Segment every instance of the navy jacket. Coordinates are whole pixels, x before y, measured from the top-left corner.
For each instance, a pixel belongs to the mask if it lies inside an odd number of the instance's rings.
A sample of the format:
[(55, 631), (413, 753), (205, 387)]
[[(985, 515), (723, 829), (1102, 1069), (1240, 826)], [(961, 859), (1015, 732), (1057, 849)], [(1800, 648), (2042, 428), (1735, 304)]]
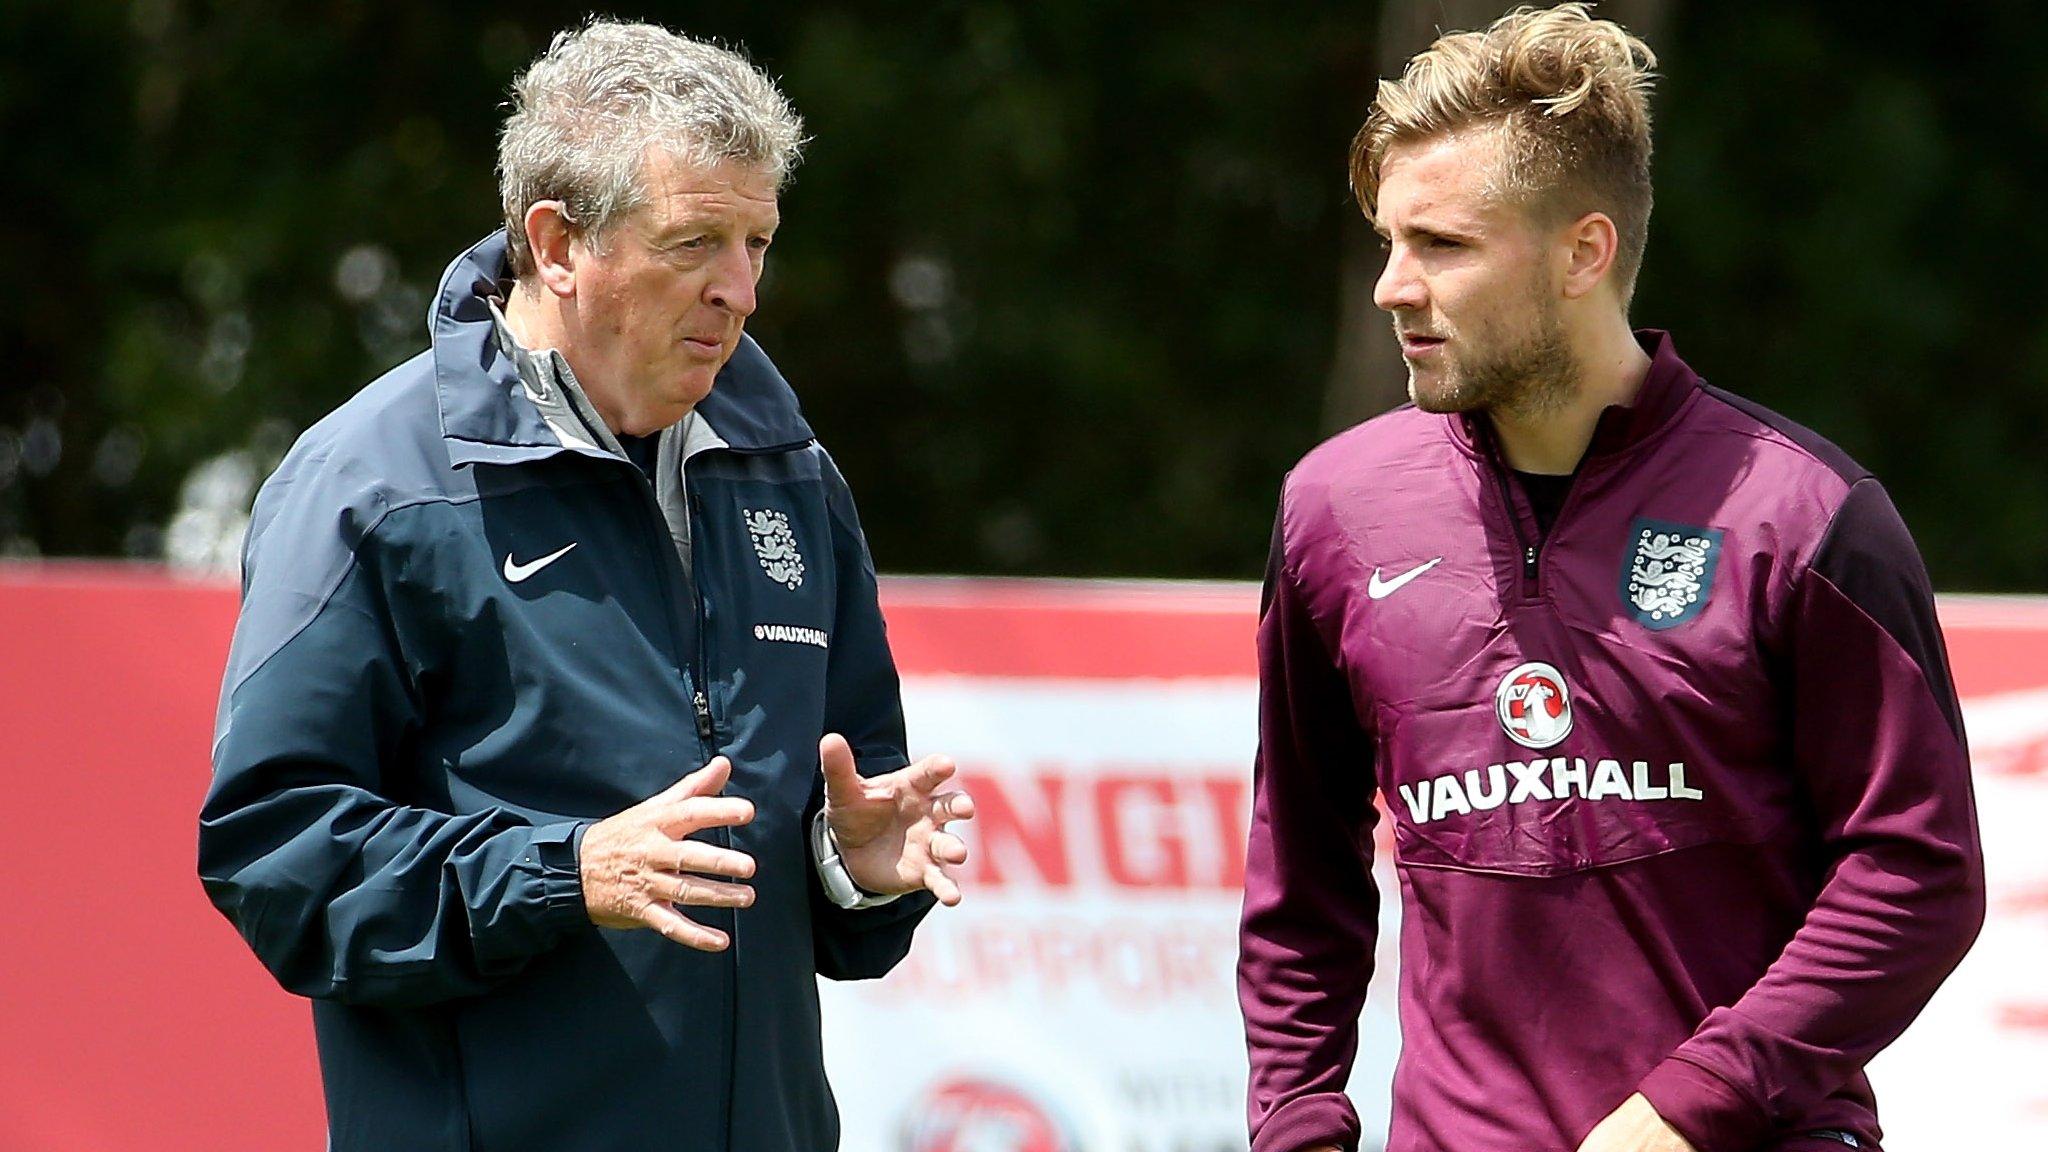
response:
[[(206, 891), (286, 989), (312, 998), (334, 1152), (660, 1149), (808, 1152), (836, 1147), (839, 1126), (822, 1067), (816, 977), (876, 978), (903, 956), (928, 896), (854, 912), (830, 904), (816, 879), (804, 831), (822, 796), (816, 744), (825, 730), (846, 734), (865, 773), (892, 771), (907, 762), (897, 680), (877, 602), (874, 573), (846, 486), (769, 359), (746, 339), (697, 412), (725, 443), (682, 463), (688, 525), (666, 525), (654, 485), (624, 457), (559, 436), (542, 417), (497, 340), (487, 300), (505, 270), (500, 233), (451, 264), (431, 313), (433, 347), (374, 382), (302, 437), (258, 497), (246, 548), (244, 600), (227, 671), (198, 851)], [(729, 791), (757, 805), (753, 823), (715, 836), (757, 859), (754, 907), (687, 913), (732, 935), (732, 949), (707, 955), (648, 932), (596, 929), (582, 905), (575, 848), (581, 828), (659, 791), (721, 752), (735, 763)]]

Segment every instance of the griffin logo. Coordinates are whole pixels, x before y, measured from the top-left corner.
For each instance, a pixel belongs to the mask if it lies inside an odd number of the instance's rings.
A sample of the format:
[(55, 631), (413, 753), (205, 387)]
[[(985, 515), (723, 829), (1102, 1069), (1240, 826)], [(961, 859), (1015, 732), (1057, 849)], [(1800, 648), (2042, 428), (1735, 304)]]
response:
[(1076, 1152), (1077, 1147), (1065, 1125), (1046, 1106), (1021, 1089), (1005, 1083), (963, 1075), (940, 1082), (914, 1107), (904, 1128), (900, 1145), (904, 1152)]
[(1496, 691), (1497, 716), (1506, 734), (1517, 743), (1533, 749), (1549, 748), (1563, 740), (1572, 731), (1573, 721), (1568, 689), (1561, 673), (1549, 664), (1530, 661), (1516, 667), (1503, 678)]

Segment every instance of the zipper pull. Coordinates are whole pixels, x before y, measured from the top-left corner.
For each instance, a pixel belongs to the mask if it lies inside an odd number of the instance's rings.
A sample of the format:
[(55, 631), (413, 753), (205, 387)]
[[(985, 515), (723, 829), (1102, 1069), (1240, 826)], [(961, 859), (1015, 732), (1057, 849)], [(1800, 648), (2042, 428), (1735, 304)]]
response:
[(1537, 576), (1538, 548), (1535, 544), (1525, 546), (1523, 558), (1524, 562), (1524, 576), (1528, 579), (1533, 579)]
[(708, 744), (713, 738), (712, 716), (705, 693), (701, 689), (695, 692), (693, 700), (697, 729), (700, 736)]

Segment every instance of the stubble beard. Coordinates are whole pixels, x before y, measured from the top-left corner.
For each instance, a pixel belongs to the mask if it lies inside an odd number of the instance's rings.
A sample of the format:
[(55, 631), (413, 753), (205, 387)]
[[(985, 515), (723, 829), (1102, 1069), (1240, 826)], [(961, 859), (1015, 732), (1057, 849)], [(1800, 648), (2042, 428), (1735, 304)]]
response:
[(1470, 351), (1464, 359), (1449, 361), (1435, 385), (1426, 385), (1411, 365), (1409, 373), (1409, 395), (1420, 410), (1441, 414), (1487, 411), (1523, 420), (1560, 409), (1576, 394), (1579, 370), (1555, 307), (1545, 307), (1528, 337), (1503, 347)]

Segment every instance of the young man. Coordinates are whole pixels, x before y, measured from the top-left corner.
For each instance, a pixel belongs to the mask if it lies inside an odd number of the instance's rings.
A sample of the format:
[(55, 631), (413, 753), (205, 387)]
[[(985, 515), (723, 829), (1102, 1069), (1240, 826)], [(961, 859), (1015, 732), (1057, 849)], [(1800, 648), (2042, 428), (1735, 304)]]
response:
[(1375, 301), (1393, 315), (1415, 404), (1347, 431), (1310, 453), (1285, 482), (1260, 622), (1261, 730), (1239, 976), (1251, 1061), (1249, 1115), (1256, 1152), (1356, 1147), (1360, 1124), (1345, 1096), (1377, 928), (1371, 859), (1376, 792), (1390, 811), (1404, 909), (1400, 1003), (1404, 1043), (1394, 1088), (1391, 1152), (1807, 1152), (1876, 1147), (1880, 1134), (1864, 1064), (1907, 1025), (1969, 946), (1982, 919), (1982, 873), (1962, 726), (1923, 565), (1879, 482), (1815, 434), (1698, 379), (1662, 332), (1630, 332), (1626, 314), (1650, 216), (1649, 49), (1570, 3), (1441, 39), (1382, 88), (1353, 153), (1353, 187), (1390, 251)]
[(899, 961), (930, 903), (961, 898), (944, 869), (966, 855), (947, 823), (973, 814), (942, 756), (911, 764), (872, 568), (847, 487), (770, 360), (744, 333), (802, 126), (770, 79), (735, 54), (649, 26), (599, 22), (560, 37), (518, 82), (499, 150), (505, 227), (452, 262), (431, 313), (432, 348), (367, 387), (302, 438), (257, 499), (198, 848), (207, 891), (285, 988), (312, 998), (334, 1152), (663, 1149), (810, 1152), (836, 1147), (839, 1127), (821, 1061), (816, 977), (875, 978)]

